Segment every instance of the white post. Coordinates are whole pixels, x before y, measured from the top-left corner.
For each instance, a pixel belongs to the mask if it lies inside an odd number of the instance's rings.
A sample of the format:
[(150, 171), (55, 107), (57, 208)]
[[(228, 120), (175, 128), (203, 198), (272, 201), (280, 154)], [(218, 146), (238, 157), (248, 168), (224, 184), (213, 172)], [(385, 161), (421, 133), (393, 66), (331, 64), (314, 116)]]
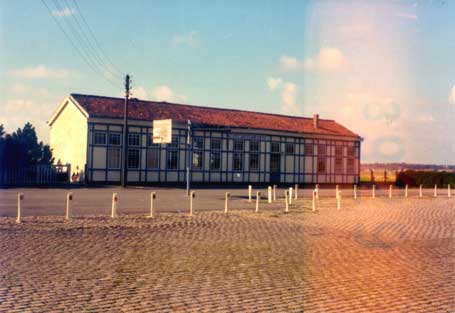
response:
[(272, 203), (272, 187), (270, 186), (268, 186), (268, 203)]
[(419, 197), (421, 198), (423, 195), (422, 189), (422, 185), (420, 183), (419, 190)]
[(357, 199), (357, 186), (358, 185), (354, 184), (353, 188), (354, 192), (353, 190), (354, 194), (354, 199)]
[(273, 185), (273, 201), (276, 201), (276, 193), (277, 185)]
[(16, 223), (21, 223), (21, 202), (24, 198), (24, 194), (22, 193), (18, 193), (17, 198), (17, 214)]
[(66, 203), (66, 214), (65, 219), (68, 220), (70, 219), (71, 215), (70, 211), (71, 209), (71, 203), (73, 199), (73, 196), (71, 192), (69, 192), (68, 194), (67, 192)]
[(193, 216), (193, 198), (195, 198), (195, 192), (193, 191), (190, 192), (189, 207), (189, 216)]
[(448, 187), (448, 198), (451, 198), (451, 186), (449, 183), (447, 189)]
[(375, 190), (376, 188), (374, 184), (372, 186), (372, 197), (374, 200), (375, 196)]
[(256, 206), (255, 211), (256, 213), (259, 212), (259, 206), (260, 196), (260, 192), (257, 192), (256, 195)]
[(153, 218), (154, 216), (154, 201), (156, 198), (156, 194), (155, 192), (151, 192), (150, 197), (150, 213), (149, 218)]
[(287, 190), (285, 190), (285, 213), (288, 213), (289, 211), (289, 191)]
[(435, 184), (434, 189), (434, 196), (436, 199), (437, 195), (437, 184)]
[(316, 193), (316, 200), (319, 200), (319, 184), (316, 184), (316, 189), (315, 187)]
[(405, 198), (408, 198), (408, 184), (406, 184), (405, 187)]
[(252, 187), (250, 184), (248, 187), (248, 202), (251, 202), (252, 200)]
[(228, 208), (229, 204), (228, 201), (229, 203), (230, 194), (231, 193), (227, 192), (225, 194), (225, 208), (224, 213), (227, 214), (228, 212)]
[(112, 218), (116, 218), (117, 216), (117, 209), (118, 197), (117, 193), (113, 193), (112, 200), (111, 219)]
[(391, 183), (389, 186), (389, 198), (392, 198), (392, 188), (393, 188)]
[(313, 189), (312, 198), (312, 210), (313, 212), (316, 211), (316, 207), (317, 193), (316, 188), (314, 191)]
[(294, 193), (295, 195), (294, 199), (297, 200), (298, 200), (298, 193), (299, 185), (297, 184), (295, 184), (295, 189)]
[(289, 187), (289, 205), (293, 204), (292, 203), (293, 192), (293, 188), (291, 187)]
[(337, 193), (336, 197), (337, 201), (337, 210), (340, 210), (341, 206), (341, 191), (338, 190)]

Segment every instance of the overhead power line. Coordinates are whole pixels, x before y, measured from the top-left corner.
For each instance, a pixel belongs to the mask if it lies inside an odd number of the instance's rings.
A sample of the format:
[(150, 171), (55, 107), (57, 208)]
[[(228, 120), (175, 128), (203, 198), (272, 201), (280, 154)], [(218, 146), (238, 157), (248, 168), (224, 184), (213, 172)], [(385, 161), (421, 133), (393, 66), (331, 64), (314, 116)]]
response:
[[(40, 0), (47, 9), (50, 15), (59, 28), (75, 50), (83, 60), (91, 69), (94, 72), (101, 77), (106, 81), (112, 85), (118, 88), (118, 84), (110, 78), (103, 72), (103, 66), (100, 71), (99, 64), (93, 60), (91, 54), (87, 52), (88, 51), (83, 48), (87, 49), (87, 45), (81, 40), (80, 36), (75, 35), (75, 31), (72, 26), (69, 26), (69, 33), (65, 28), (55, 16), (52, 10), (46, 2), (45, 0)], [(54, 0), (54, 4), (59, 12), (62, 12), (58, 3)], [(74, 36), (74, 41), (71, 35), (70, 37), (70, 32)], [(67, 25), (72, 25), (67, 21), (66, 20)]]

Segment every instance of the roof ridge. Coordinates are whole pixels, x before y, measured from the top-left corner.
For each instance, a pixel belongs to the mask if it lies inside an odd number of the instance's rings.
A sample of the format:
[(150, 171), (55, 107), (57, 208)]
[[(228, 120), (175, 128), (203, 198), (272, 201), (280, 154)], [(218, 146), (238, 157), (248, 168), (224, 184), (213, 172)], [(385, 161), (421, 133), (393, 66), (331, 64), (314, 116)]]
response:
[[(135, 98), (131, 98), (142, 102), (149, 103), (162, 103), (180, 106), (201, 108), (206, 109), (229, 111), (243, 112), (261, 114), (273, 116), (284, 117), (296, 119), (303, 119), (312, 120), (312, 117), (298, 116), (294, 116), (276, 113), (272, 113), (256, 111), (237, 109), (222, 108), (207, 106), (187, 104), (178, 103), (163, 101), (146, 100)], [(91, 95), (75, 93), (71, 93), (70, 96), (79, 96), (88, 97), (103, 98), (119, 100), (123, 100), (124, 98), (115, 97), (107, 96)], [(319, 118), (319, 121), (325, 121), (334, 122), (338, 124), (334, 119), (327, 119)]]

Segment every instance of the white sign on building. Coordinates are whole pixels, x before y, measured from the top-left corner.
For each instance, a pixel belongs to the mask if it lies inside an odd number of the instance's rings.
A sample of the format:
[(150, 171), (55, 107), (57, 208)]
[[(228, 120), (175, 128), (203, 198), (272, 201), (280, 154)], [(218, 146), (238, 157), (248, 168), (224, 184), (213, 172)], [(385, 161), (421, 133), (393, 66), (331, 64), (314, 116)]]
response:
[(153, 120), (153, 135), (152, 139), (154, 144), (164, 144), (171, 143), (172, 141), (172, 119), (167, 119), (165, 120)]

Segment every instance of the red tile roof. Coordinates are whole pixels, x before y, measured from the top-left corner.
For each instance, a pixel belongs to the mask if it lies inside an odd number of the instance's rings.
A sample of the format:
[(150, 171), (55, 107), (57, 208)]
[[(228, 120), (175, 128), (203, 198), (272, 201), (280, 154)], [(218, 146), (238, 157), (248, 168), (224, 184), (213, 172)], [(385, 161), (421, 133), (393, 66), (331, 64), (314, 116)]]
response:
[[(333, 120), (319, 119), (319, 125), (317, 128), (313, 127), (313, 118), (308, 118), (282, 115), (247, 111), (206, 107), (164, 102), (146, 101), (135, 99), (131, 99), (129, 103), (129, 118), (141, 120), (167, 119), (171, 119), (175, 121), (184, 122), (190, 120), (194, 123), (222, 126), (272, 130), (301, 133), (305, 133), (329, 135), (355, 137), (359, 139), (361, 137)], [(86, 110), (90, 117), (119, 118), (123, 118), (123, 111), (124, 99), (99, 96), (75, 94), (70, 95)]]

